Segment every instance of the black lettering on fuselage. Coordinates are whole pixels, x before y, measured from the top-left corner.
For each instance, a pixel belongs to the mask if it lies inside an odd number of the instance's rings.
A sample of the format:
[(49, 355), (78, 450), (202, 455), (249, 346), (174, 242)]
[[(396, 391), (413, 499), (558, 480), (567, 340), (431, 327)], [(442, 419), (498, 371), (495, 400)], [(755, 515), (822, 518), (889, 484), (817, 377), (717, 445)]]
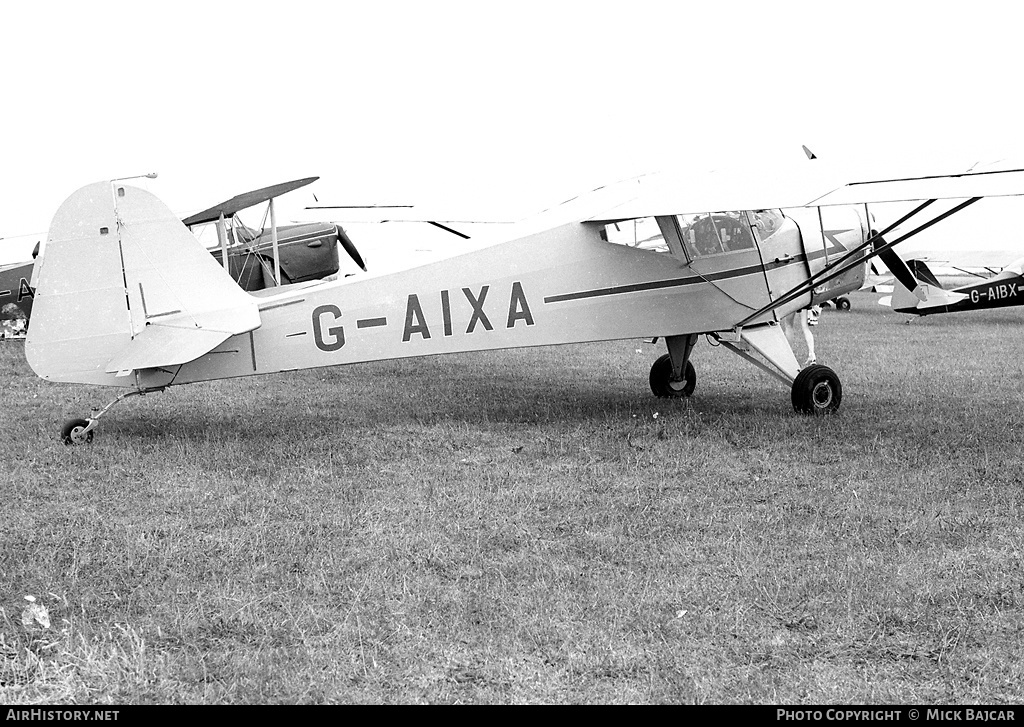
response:
[(482, 287), (478, 298), (473, 296), (472, 291), (468, 288), (463, 288), (463, 292), (473, 308), (473, 312), (468, 325), (466, 333), (472, 333), (478, 320), (483, 325), (484, 329), (489, 331), (493, 329), (483, 310), (483, 306), (489, 287), (486, 285)]
[(525, 320), (528, 327), (535, 324), (526, 298), (519, 281), (515, 281), (512, 286), (507, 323), (507, 328), (513, 328), (518, 320)]
[(407, 305), (407, 310), (403, 335), (403, 342), (408, 342), (414, 333), (418, 333), (425, 339), (430, 339), (430, 334), (418, 298), (415, 294), (409, 294)]
[(443, 322), (443, 330), (444, 336), (452, 336), (452, 326), (450, 305), (449, 294), (449, 290), (442, 290), (440, 294), (441, 298)]
[(345, 345), (344, 326), (333, 326), (326, 329), (327, 338), (325, 335), (325, 327), (322, 319), (325, 314), (333, 315), (335, 321), (341, 317), (341, 311), (336, 305), (322, 305), (315, 308), (312, 313), (313, 332), (316, 347), (325, 352), (336, 351)]
[[(481, 328), (486, 331), (493, 331), (493, 326), (485, 310), (485, 302), (490, 289), (490, 285), (482, 285), (476, 295), (468, 286), (461, 289), (471, 307), (471, 312), (465, 333), (470, 334)], [(521, 282), (513, 281), (511, 285), (506, 328), (515, 328), (519, 321), (524, 321), (527, 326), (533, 326), (535, 322), (529, 303)], [(425, 340), (431, 338), (427, 320), (417, 294), (409, 294), (407, 302), (403, 342), (409, 342), (414, 334), (418, 334)], [(439, 291), (443, 336), (448, 337), (452, 336), (456, 324), (462, 325), (454, 320), (450, 293), (448, 289)], [(456, 308), (456, 314), (460, 311)]]
[(31, 287), (26, 279), (21, 278), (19, 292), (17, 300), (20, 302), (26, 297), (34, 298), (34, 289)]

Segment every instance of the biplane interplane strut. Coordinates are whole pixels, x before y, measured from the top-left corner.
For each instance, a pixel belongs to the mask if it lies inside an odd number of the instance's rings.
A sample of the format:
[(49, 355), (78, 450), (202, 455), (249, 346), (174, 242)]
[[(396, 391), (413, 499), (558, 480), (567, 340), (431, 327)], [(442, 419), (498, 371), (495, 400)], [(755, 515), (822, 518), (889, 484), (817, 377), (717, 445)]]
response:
[[(362, 362), (481, 350), (627, 339), (665, 339), (668, 352), (652, 364), (648, 383), (656, 396), (674, 398), (691, 396), (698, 378), (690, 356), (702, 333), (789, 386), (794, 410), (815, 415), (837, 412), (843, 389), (837, 373), (823, 364), (800, 367), (778, 321), (791, 313), (862, 287), (869, 258), (894, 255), (892, 247), (985, 196), (1024, 194), (1024, 169), (997, 174), (975, 173), (861, 182), (786, 197), (772, 178), (759, 192), (748, 178), (742, 193), (731, 193), (721, 177), (711, 186), (696, 178), (677, 188), (634, 180), (601, 188), (508, 226), (503, 241), (447, 259), (385, 275), (367, 274), (249, 293), (241, 288), (161, 201), (147, 191), (115, 182), (98, 182), (73, 193), (54, 216), (44, 257), (37, 264), (34, 309), (25, 350), (30, 366), (44, 379), (125, 388), (130, 396), (194, 382)], [(923, 201), (914, 211), (879, 233), (872, 228), (869, 203)], [(963, 200), (890, 243), (883, 236), (941, 199)], [(65, 443), (88, 441), (107, 405), (96, 417), (70, 420), (61, 432)], [(237, 200), (203, 214), (223, 223)], [(422, 221), (440, 224), (450, 219), (433, 214)], [(401, 210), (391, 207), (379, 213), (393, 220)]]

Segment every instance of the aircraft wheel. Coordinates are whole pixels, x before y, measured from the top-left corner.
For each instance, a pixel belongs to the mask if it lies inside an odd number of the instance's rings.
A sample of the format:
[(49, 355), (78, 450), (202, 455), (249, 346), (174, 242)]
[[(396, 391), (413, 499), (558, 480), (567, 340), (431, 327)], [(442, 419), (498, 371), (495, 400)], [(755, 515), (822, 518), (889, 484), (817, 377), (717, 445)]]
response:
[(650, 384), (652, 392), (660, 398), (683, 398), (688, 397), (693, 393), (696, 381), (695, 369), (690, 361), (685, 364), (682, 380), (673, 380), (671, 359), (669, 354), (664, 354), (653, 363), (650, 373)]
[(799, 372), (792, 386), (792, 401), (794, 409), (799, 413), (817, 415), (830, 414), (836, 412), (840, 405), (842, 397), (842, 386), (840, 380), (833, 370), (828, 367), (820, 365), (810, 365)]
[(85, 431), (89, 423), (88, 420), (78, 418), (67, 420), (62, 427), (61, 434), (61, 440), (66, 445), (78, 445), (90, 443), (93, 438), (93, 431)]
[(835, 300), (836, 308), (839, 310), (849, 310), (851, 307), (851, 303), (849, 299), (845, 297), (840, 297)]

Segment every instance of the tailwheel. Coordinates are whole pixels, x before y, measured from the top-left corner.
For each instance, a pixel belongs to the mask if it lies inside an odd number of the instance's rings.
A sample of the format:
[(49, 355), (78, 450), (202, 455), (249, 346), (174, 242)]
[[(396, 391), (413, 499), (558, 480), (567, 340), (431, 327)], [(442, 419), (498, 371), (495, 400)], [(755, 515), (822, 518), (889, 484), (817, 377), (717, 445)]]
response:
[(89, 420), (78, 418), (67, 420), (63, 425), (61, 431), (61, 440), (66, 445), (78, 445), (92, 443), (93, 435)]
[(653, 363), (650, 373), (650, 384), (652, 392), (657, 396), (663, 398), (683, 398), (688, 397), (693, 393), (696, 382), (695, 370), (691, 362), (687, 361), (684, 367), (681, 378), (677, 379), (673, 377), (671, 358), (669, 354), (664, 354)]
[(849, 310), (851, 307), (851, 301), (844, 296), (839, 296), (835, 301), (835, 303), (837, 310)]
[(829, 367), (821, 365), (810, 365), (800, 371), (792, 385), (792, 401), (794, 409), (800, 413), (817, 415), (830, 414), (836, 412), (840, 405), (842, 397), (842, 386), (838, 376)]

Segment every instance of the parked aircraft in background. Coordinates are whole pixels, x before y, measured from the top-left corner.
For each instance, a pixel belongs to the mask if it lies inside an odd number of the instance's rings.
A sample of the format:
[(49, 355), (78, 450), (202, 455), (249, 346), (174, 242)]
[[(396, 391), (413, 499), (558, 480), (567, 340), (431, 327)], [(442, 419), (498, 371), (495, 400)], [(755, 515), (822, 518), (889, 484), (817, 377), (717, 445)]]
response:
[[(210, 223), (217, 225), (219, 248), (211, 252), (222, 265), (226, 255), (230, 275), (242, 289), (250, 292), (285, 285), (322, 279), (340, 272), (338, 245), (342, 246), (360, 269), (367, 270), (363, 259), (343, 229), (337, 224), (313, 223), (278, 226), (275, 219), (273, 199), (312, 183), (318, 177), (310, 177), (247, 192), (183, 219), (183, 224), (191, 228)], [(245, 226), (238, 217), (238, 213), (264, 203), (269, 203), (270, 226), (257, 231)]]
[(943, 286), (924, 261), (916, 260), (908, 261), (908, 267), (913, 274), (916, 285), (913, 291), (904, 283), (895, 281), (890, 303), (894, 311), (922, 316), (933, 314), (985, 309), (1024, 305), (1024, 257), (1006, 266), (993, 276), (968, 284), (948, 289)]
[(34, 291), (30, 284), (32, 274), (33, 262), (27, 262), (0, 266), (0, 320), (10, 321), (27, 320), (31, 311), (34, 295)]
[[(367, 361), (469, 351), (621, 339), (662, 338), (668, 351), (653, 363), (648, 380), (655, 396), (677, 398), (692, 395), (697, 379), (690, 355), (702, 334), (769, 373), (789, 388), (795, 411), (820, 415), (838, 411), (843, 393), (839, 377), (830, 367), (816, 364), (801, 368), (777, 320), (788, 314), (861, 287), (867, 259), (883, 255), (891, 271), (898, 260), (891, 247), (986, 196), (1024, 194), (1024, 169), (997, 173), (874, 180), (815, 189), (781, 189), (777, 172), (758, 182), (751, 173), (732, 180), (642, 178), (600, 188), (507, 228), (505, 241), (452, 258), (386, 275), (367, 275), (278, 287), (254, 296), (240, 288), (165, 205), (149, 192), (118, 182), (98, 182), (73, 193), (55, 215), (36, 278), (38, 286), (25, 350), (30, 367), (46, 380), (120, 387), (126, 391), (96, 414), (67, 421), (60, 434), (65, 443), (90, 442), (99, 419), (120, 399), (193, 382)], [(667, 253), (614, 242), (623, 222), (652, 218), (665, 242)], [(867, 202), (926, 200), (879, 233), (871, 229)], [(888, 243), (883, 236), (906, 221), (928, 217), (918, 228)], [(966, 198), (937, 213), (925, 212), (935, 201)], [(223, 232), (227, 212), (216, 214)]]

